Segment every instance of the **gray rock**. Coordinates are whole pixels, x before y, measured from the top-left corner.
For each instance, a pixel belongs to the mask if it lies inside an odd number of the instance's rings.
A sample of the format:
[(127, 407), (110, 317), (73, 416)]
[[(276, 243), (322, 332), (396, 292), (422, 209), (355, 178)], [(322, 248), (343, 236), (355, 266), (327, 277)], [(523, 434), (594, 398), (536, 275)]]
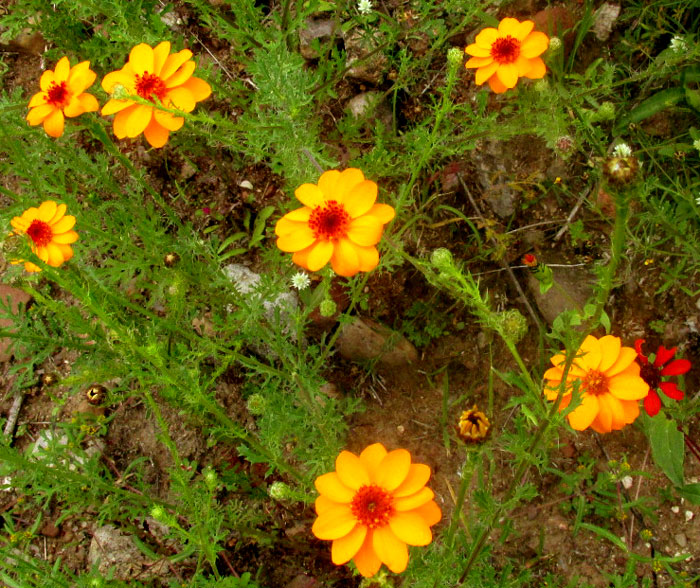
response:
[(359, 29), (352, 29), (344, 38), (347, 57), (346, 64), (349, 68), (346, 74), (350, 78), (376, 85), (382, 82), (384, 74), (388, 67), (388, 57), (381, 51), (372, 54), (382, 42), (382, 37), (380, 33), (376, 32), (369, 33)]
[(375, 360), (384, 367), (399, 367), (417, 361), (418, 355), (416, 348), (404, 337), (398, 333), (372, 320), (355, 317), (351, 322), (343, 326), (336, 342), (341, 356), (352, 361), (370, 361)]
[[(68, 464), (68, 468), (72, 471), (83, 465), (87, 459), (100, 456), (105, 448), (105, 442), (100, 438), (92, 438), (87, 442), (87, 446), (84, 451), (85, 456), (79, 455), (75, 452), (68, 449), (69, 441), (67, 436), (48, 429), (41, 432), (34, 444), (29, 447), (29, 457), (41, 461), (47, 461), (48, 465), (52, 466)], [(55, 448), (64, 453), (65, 459), (54, 461), (53, 449)]]
[(594, 23), (591, 29), (599, 41), (606, 41), (609, 37), (620, 13), (621, 6), (613, 3), (605, 2), (596, 10), (594, 18)]
[(154, 562), (145, 557), (134, 543), (131, 536), (111, 525), (105, 525), (95, 531), (88, 551), (88, 563), (90, 567), (97, 565), (99, 573), (105, 576), (111, 569), (115, 580), (127, 582), (134, 579), (146, 580), (158, 577), (166, 577), (169, 573), (169, 563), (167, 558)]
[(306, 19), (306, 28), (299, 30), (300, 50), (301, 55), (306, 59), (317, 59), (319, 55), (312, 45), (314, 40), (318, 40), (322, 44), (329, 41), (336, 32), (338, 27), (334, 21), (330, 19)]
[(392, 127), (393, 117), (391, 109), (387, 103), (382, 92), (374, 91), (359, 93), (347, 102), (346, 109), (357, 119), (364, 119), (373, 126), (374, 121), (379, 121), (384, 127), (389, 129)]
[(582, 309), (586, 302), (592, 294), (594, 280), (583, 267), (567, 268), (553, 267), (553, 273), (555, 285), (544, 294), (540, 294), (540, 285), (533, 275), (528, 272), (526, 284), (541, 314), (550, 325), (564, 310)]

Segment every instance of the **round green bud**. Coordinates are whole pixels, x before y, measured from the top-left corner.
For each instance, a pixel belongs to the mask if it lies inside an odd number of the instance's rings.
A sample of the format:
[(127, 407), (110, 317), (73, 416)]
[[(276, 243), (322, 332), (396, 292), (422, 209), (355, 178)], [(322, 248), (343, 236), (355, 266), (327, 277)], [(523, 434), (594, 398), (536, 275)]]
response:
[(551, 53), (555, 53), (559, 51), (562, 47), (562, 42), (560, 38), (558, 37), (551, 37), (549, 41), (549, 46), (548, 48)]
[(319, 311), (322, 317), (327, 318), (333, 316), (337, 310), (337, 306), (335, 302), (331, 299), (324, 299), (319, 306)]
[(283, 482), (277, 481), (271, 484), (268, 490), (269, 495), (276, 500), (282, 500), (291, 498), (291, 490), (288, 485)]
[(464, 55), (464, 51), (456, 47), (453, 47), (447, 51), (447, 60), (448, 64), (452, 67), (457, 67), (461, 66), (463, 59)]
[(441, 272), (448, 272), (454, 268), (454, 263), (452, 254), (447, 248), (438, 248), (431, 253), (431, 262), (433, 266)]
[(510, 338), (513, 343), (517, 343), (528, 333), (528, 326), (527, 319), (516, 309), (509, 309), (500, 313), (500, 325), (503, 333)]
[(261, 415), (265, 413), (267, 408), (267, 401), (265, 397), (259, 393), (255, 393), (250, 396), (247, 401), (247, 407), (250, 414), (257, 416)]
[(600, 106), (597, 112), (597, 116), (598, 120), (604, 121), (613, 120), (615, 117), (615, 107), (613, 103), (609, 101), (604, 101)]
[(156, 505), (150, 509), (150, 514), (152, 518), (160, 522), (165, 522), (167, 519), (167, 514), (163, 507)]
[(207, 468), (203, 474), (204, 480), (208, 488), (212, 490), (216, 488), (218, 484), (218, 477), (216, 473), (213, 469)]
[(535, 90), (540, 93), (545, 93), (550, 91), (550, 85), (547, 79), (544, 78), (536, 80), (534, 87)]

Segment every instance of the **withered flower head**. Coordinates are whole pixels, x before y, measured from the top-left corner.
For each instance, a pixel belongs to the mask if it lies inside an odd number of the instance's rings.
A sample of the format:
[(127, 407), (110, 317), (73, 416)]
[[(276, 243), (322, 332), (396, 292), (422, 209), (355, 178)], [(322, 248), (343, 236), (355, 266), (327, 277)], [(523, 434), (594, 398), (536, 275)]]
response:
[(472, 408), (461, 413), (457, 427), (457, 432), (460, 438), (466, 442), (481, 442), (486, 438), (490, 430), (490, 422), (486, 415), (474, 404)]
[(603, 167), (603, 172), (608, 182), (613, 185), (622, 186), (630, 184), (635, 181), (637, 173), (639, 169), (639, 162), (637, 158), (632, 155), (627, 156), (622, 156), (612, 157), (606, 160)]
[(107, 391), (105, 387), (99, 384), (95, 384), (86, 389), (86, 397), (89, 403), (93, 405), (100, 405), (104, 400)]

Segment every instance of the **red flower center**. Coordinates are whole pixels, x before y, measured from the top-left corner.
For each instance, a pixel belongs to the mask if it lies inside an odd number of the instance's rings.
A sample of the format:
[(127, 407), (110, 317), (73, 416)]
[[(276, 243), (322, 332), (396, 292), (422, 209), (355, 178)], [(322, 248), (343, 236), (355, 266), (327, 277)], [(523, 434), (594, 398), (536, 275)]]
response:
[(35, 219), (28, 228), (26, 232), (37, 247), (44, 247), (52, 241), (53, 237), (53, 232), (51, 226), (47, 223), (43, 221)]
[(334, 200), (330, 200), (323, 206), (316, 206), (309, 217), (309, 226), (314, 233), (316, 239), (329, 240), (338, 239), (346, 235), (351, 219), (343, 205)]
[(659, 368), (656, 367), (650, 363), (646, 364), (640, 364), (640, 377), (647, 383), (651, 390), (654, 390), (658, 388), (661, 381), (660, 372)]
[(395, 513), (392, 495), (384, 489), (376, 485), (365, 485), (359, 488), (351, 503), (351, 512), (361, 524), (371, 529), (380, 528), (387, 525), (391, 516)]
[(520, 42), (509, 35), (508, 36), (496, 39), (491, 46), (491, 56), (498, 64), (509, 64), (516, 61), (520, 54)]
[(609, 392), (609, 386), (608, 377), (604, 374), (596, 370), (590, 370), (584, 377), (582, 383), (582, 391), (588, 394), (595, 395), (595, 396), (605, 394)]
[(69, 95), (68, 89), (66, 87), (66, 82), (64, 81), (59, 84), (55, 82), (51, 83), (47, 92), (47, 102), (53, 105), (53, 106), (61, 108), (65, 106)]
[(144, 72), (143, 76), (137, 74), (135, 88), (137, 95), (153, 102), (153, 95), (162, 103), (166, 95), (167, 89), (165, 84), (161, 78), (148, 72)]

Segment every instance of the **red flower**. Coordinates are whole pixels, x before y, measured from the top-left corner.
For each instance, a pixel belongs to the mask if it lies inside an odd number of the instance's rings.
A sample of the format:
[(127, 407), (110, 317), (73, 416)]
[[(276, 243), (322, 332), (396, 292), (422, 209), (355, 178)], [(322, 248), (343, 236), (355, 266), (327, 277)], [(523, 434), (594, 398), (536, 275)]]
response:
[(678, 389), (676, 383), (661, 380), (662, 376), (673, 376), (687, 373), (691, 367), (691, 361), (684, 359), (673, 359), (677, 348), (666, 349), (662, 344), (657, 350), (653, 364), (649, 362), (649, 358), (642, 353), (642, 346), (645, 339), (637, 339), (634, 344), (637, 355), (637, 361), (641, 367), (640, 375), (650, 387), (649, 392), (644, 401), (644, 407), (648, 415), (653, 417), (658, 413), (662, 405), (657, 389), (662, 391), (668, 397), (675, 400), (681, 400), (684, 396), (684, 392)]

